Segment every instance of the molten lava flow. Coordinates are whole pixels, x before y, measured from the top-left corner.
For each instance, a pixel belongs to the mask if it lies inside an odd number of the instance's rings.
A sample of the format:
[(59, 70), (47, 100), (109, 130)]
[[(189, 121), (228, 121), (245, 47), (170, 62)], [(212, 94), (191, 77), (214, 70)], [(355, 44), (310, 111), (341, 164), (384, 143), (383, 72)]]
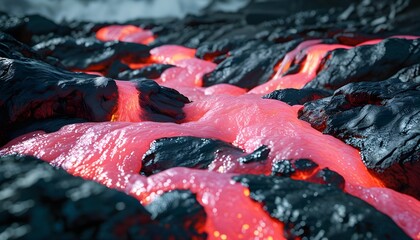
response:
[(260, 205), (251, 200), (248, 196), (249, 190), (238, 184), (234, 184), (231, 180), (232, 174), (224, 174), (181, 168), (174, 168), (158, 174), (156, 174), (148, 178), (137, 175), (131, 175), (127, 189), (131, 195), (135, 196), (144, 203), (150, 202), (155, 196), (159, 195), (163, 192), (175, 189), (189, 189), (197, 194), (197, 199), (204, 207), (208, 216), (208, 220), (206, 223), (206, 229), (210, 239), (252, 239), (258, 237), (261, 239), (282, 239), (282, 224), (271, 219), (265, 212)]
[[(280, 66), (277, 72), (270, 81), (251, 90), (250, 93), (261, 94), (267, 94), (275, 90), (289, 88), (301, 89), (301, 88), (315, 77), (318, 69), (322, 60), (329, 51), (340, 48), (344, 48), (346, 49), (350, 48), (349, 46), (334, 44), (315, 44), (320, 41), (312, 40), (300, 44), (297, 48), (285, 57)], [(289, 68), (293, 62), (299, 62), (299, 59), (304, 59), (301, 67), (298, 73), (289, 75), (283, 75)]]
[(155, 39), (153, 32), (135, 26), (129, 25), (124, 26), (116, 25), (106, 26), (102, 28), (96, 33), (96, 37), (100, 40), (105, 41), (113, 41), (117, 40), (120, 41), (137, 43), (144, 44), (148, 44), (154, 41)]
[(139, 92), (136, 88), (135, 83), (131, 82), (120, 81), (116, 81), (118, 89), (119, 95), (117, 110), (113, 115), (111, 121), (118, 121), (137, 122), (141, 121), (141, 110), (139, 102)]
[(195, 57), (196, 50), (194, 49), (184, 47), (175, 45), (167, 45), (155, 48), (150, 51), (152, 57), (150, 58), (156, 62), (162, 63), (165, 64), (171, 64), (175, 65), (181, 60), (187, 59), (191, 59)]
[[(157, 196), (174, 189), (188, 189), (197, 194), (198, 200), (205, 208), (208, 218), (205, 226), (210, 238), (231, 239), (244, 239), (259, 238), (272, 239), (282, 237), (283, 225), (269, 216), (260, 205), (249, 198), (250, 190), (237, 183), (232, 182), (231, 177), (242, 173), (271, 175), (274, 164), (290, 160), (310, 159), (318, 165), (317, 170), (328, 168), (340, 174), (345, 179), (345, 191), (365, 200), (387, 214), (412, 237), (417, 237), (420, 232), (420, 202), (403, 194), (384, 188), (384, 184), (367, 170), (360, 157), (359, 151), (337, 139), (319, 132), (297, 117), (300, 106), (290, 106), (280, 101), (261, 99), (259, 95), (283, 88), (301, 88), (315, 77), (323, 59), (329, 51), (340, 48), (349, 49), (349, 46), (334, 44), (321, 44), (321, 40), (310, 40), (302, 43), (278, 64), (276, 73), (270, 81), (253, 89), (247, 95), (245, 89), (226, 84), (222, 84), (206, 88), (202, 88), (202, 76), (216, 68), (215, 63), (195, 58), (195, 50), (179, 46), (161, 46), (151, 50), (150, 62), (176, 65), (165, 72), (155, 81), (164, 86), (176, 89), (194, 101), (183, 108), (187, 116), (180, 124), (146, 121), (140, 101), (141, 93), (134, 82), (116, 81), (119, 95), (117, 109), (110, 122), (73, 124), (68, 125), (53, 133), (37, 132), (21, 136), (0, 149), (0, 155), (13, 154), (23, 154), (35, 156), (63, 168), (73, 175), (97, 181), (107, 186), (128, 192), (145, 204), (149, 203)], [(270, 149), (267, 159), (258, 162), (242, 163), (235, 156), (218, 152), (213, 162), (204, 170), (174, 168), (146, 177), (139, 174), (142, 168), (142, 159), (153, 140), (178, 136), (190, 136), (222, 140), (250, 153), (264, 145)], [(97, 37), (104, 41), (115, 40), (136, 42), (146, 44), (154, 40), (152, 32), (133, 26), (110, 26), (97, 31)], [(294, 174), (293, 179), (307, 180), (312, 174)], [(291, 68), (300, 66), (298, 73), (285, 75)], [(132, 64), (133, 68), (144, 66)]]

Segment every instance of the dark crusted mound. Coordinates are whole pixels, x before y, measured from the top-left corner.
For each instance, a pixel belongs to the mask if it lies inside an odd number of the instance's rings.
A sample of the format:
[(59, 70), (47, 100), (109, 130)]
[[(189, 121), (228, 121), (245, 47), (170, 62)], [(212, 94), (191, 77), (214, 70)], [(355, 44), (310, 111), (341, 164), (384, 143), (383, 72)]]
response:
[(185, 114), (183, 110), (184, 104), (190, 103), (189, 99), (175, 90), (171, 88), (164, 87), (159, 85), (154, 81), (149, 79), (137, 79), (130, 81), (135, 83), (136, 88), (139, 92), (139, 104), (142, 110), (142, 119), (159, 122), (174, 122), (179, 121), (185, 118)]
[(93, 182), (69, 175), (64, 170), (55, 169), (46, 163), (30, 157), (5, 156), (0, 158), (0, 235), (2, 239), (167, 239), (171, 238), (178, 239), (205, 239), (206, 235), (201, 231), (207, 217), (203, 207), (197, 202), (195, 195), (188, 191), (182, 191), (178, 190), (163, 194), (145, 208), (135, 199), (123, 193)]
[(179, 137), (172, 137), (156, 139), (150, 144), (150, 148), (144, 155), (142, 159), (142, 164), (141, 173), (147, 176), (175, 167), (184, 167), (200, 169), (205, 169), (216, 159), (216, 154), (223, 155), (230, 155), (233, 160), (237, 160), (239, 163), (244, 164), (252, 162), (263, 161), (267, 159), (270, 149), (264, 145), (258, 148), (253, 152), (249, 154), (244, 153), (242, 149), (236, 147), (229, 143), (217, 139), (203, 138), (188, 136), (181, 136)]
[(271, 177), (260, 175), (240, 175), (232, 178), (250, 189), (250, 197), (263, 205), (265, 210), (273, 217), (284, 223), (284, 237), (288, 239), (410, 239), (389, 217), (381, 213), (365, 202), (346, 193), (335, 187), (293, 180), (288, 178), (280, 177)]
[(266, 82), (271, 78), (274, 73), (274, 68), (283, 57), (290, 51), (297, 46), (300, 41), (292, 41), (286, 44), (275, 44), (267, 42), (249, 42), (240, 47), (239, 48), (229, 52), (231, 57), (227, 58), (216, 66), (216, 70), (203, 76), (203, 86), (210, 86), (222, 83), (227, 83), (238, 86), (243, 88), (250, 89)]
[[(54, 131), (67, 124), (88, 121), (109, 121), (116, 109), (118, 98), (118, 92), (116, 82), (112, 79), (88, 74), (71, 72), (47, 63), (40, 58), (36, 60), (38, 55), (27, 50), (24, 45), (19, 45), (6, 35), (0, 35), (9, 40), (0, 44), (0, 88), (3, 92), (0, 96), (0, 145), (21, 134), (37, 130)], [(182, 120), (185, 116), (182, 108), (189, 100), (177, 91), (172, 89), (160, 86), (152, 80), (140, 79), (133, 80), (139, 93), (139, 102), (142, 109), (142, 119), (163, 122), (167, 121), (172, 122)], [(26, 54), (35, 58), (25, 58)], [(80, 47), (79, 51), (84, 50)], [(14, 57), (15, 59), (5, 58)]]
[(305, 87), (330, 90), (335, 90), (349, 83), (355, 82), (378, 81), (385, 80), (397, 73), (400, 69), (411, 66), (420, 62), (420, 40), (394, 39), (386, 39), (375, 45), (368, 45), (356, 47), (348, 50), (342, 49), (333, 50), (325, 59), (327, 59), (322, 69), (317, 75), (315, 79), (305, 85)]
[(164, 71), (175, 66), (167, 64), (151, 64), (140, 69), (136, 69), (134, 70), (130, 69), (120, 72), (116, 78), (120, 80), (128, 80), (140, 78), (155, 79), (159, 78)]
[(82, 70), (99, 72), (107, 76), (107, 77), (116, 78), (120, 72), (130, 69), (126, 63), (140, 63), (145, 62), (150, 55), (149, 51), (150, 47), (140, 44), (114, 41), (110, 42), (102, 42), (94, 38), (79, 38), (64, 37), (60, 38), (56, 38), (37, 44), (32, 48), (42, 55), (60, 59), (60, 63), (68, 70), (78, 71)]
[(329, 186), (334, 186), (343, 190), (345, 186), (345, 179), (338, 173), (327, 168), (319, 169), (318, 164), (310, 159), (303, 158), (301, 159), (291, 160), (285, 159), (278, 161), (273, 162), (271, 176), (291, 177), (295, 177), (298, 179), (304, 179), (304, 181), (321, 184), (325, 184)]
[[(332, 135), (361, 150), (361, 156), (366, 166), (379, 176), (391, 187), (399, 191), (405, 192), (419, 198), (420, 176), (420, 79), (411, 77), (408, 82), (404, 82), (397, 78), (392, 78), (386, 81), (376, 82), (365, 82), (348, 84), (335, 92), (333, 96), (305, 104), (298, 117), (308, 122), (315, 128), (327, 134)], [(405, 69), (403, 72), (408, 73), (413, 72)]]
[(263, 98), (268, 99), (273, 99), (277, 100), (282, 101), (290, 105), (302, 105), (308, 102), (316, 100), (330, 96), (331, 94), (327, 91), (319, 89), (303, 88), (305, 89), (298, 89), (288, 88), (290, 89), (286, 89), (276, 90), (267, 95), (263, 96)]
[[(3, 92), (0, 96), (0, 129), (4, 132), (17, 129), (29, 124), (34, 121), (50, 118), (73, 118), (84, 119), (88, 121), (105, 121), (111, 118), (118, 97), (116, 84), (112, 79), (80, 73), (74, 73), (54, 67), (44, 62), (31, 59), (16, 59), (0, 58), (0, 88)], [(7, 136), (2, 136), (2, 141), (7, 140)]]

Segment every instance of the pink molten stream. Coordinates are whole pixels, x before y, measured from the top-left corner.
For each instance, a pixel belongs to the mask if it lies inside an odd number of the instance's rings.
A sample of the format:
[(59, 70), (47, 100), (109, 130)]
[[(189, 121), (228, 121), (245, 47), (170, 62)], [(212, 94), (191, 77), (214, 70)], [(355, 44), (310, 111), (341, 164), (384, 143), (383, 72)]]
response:
[(113, 25), (101, 28), (96, 34), (96, 36), (99, 40), (106, 41), (112, 41), (117, 40), (126, 42), (130, 42), (144, 44), (149, 44), (155, 40), (153, 33), (149, 30), (145, 30), (139, 27), (131, 25), (119, 26), (121, 25)]
[[(266, 94), (279, 89), (291, 88), (300, 89), (307, 83), (314, 79), (320, 64), (325, 55), (330, 51), (339, 48), (343, 48), (347, 49), (351, 47), (343, 45), (336, 44), (332, 45), (326, 44), (319, 44), (313, 45), (314, 41), (308, 42), (303, 42), (297, 49), (286, 55), (279, 68), (277, 72), (271, 80), (266, 83), (256, 87), (251, 90), (249, 93)], [(295, 74), (283, 76), (293, 61), (299, 61), (298, 59), (304, 57), (302, 56), (306, 57), (299, 72)]]
[[(286, 159), (309, 158), (319, 164), (321, 168), (327, 167), (341, 174), (346, 180), (346, 191), (359, 197), (363, 197), (365, 192), (369, 192), (372, 197), (365, 200), (386, 213), (412, 236), (420, 232), (420, 225), (409, 229), (413, 222), (420, 217), (420, 205), (418, 201), (389, 189), (383, 188), (383, 184), (369, 173), (363, 164), (357, 150), (334, 138), (323, 134), (310, 127), (308, 123), (298, 120), (296, 116), (299, 106), (292, 107), (276, 100), (263, 99), (255, 95), (230, 96), (226, 95), (205, 96), (201, 99), (187, 105), (185, 109), (187, 116), (183, 124), (146, 122), (114, 122), (75, 124), (66, 126), (56, 132), (48, 134), (38, 133), (15, 140), (0, 150), (0, 155), (16, 153), (33, 155), (65, 169), (71, 174), (100, 182), (108, 186), (126, 191), (146, 204), (156, 195), (173, 188), (188, 189), (198, 194), (199, 201), (203, 204), (209, 217), (205, 227), (208, 233), (217, 232), (236, 239), (240, 232), (246, 240), (257, 233), (264, 237), (275, 236), (281, 229), (281, 225), (267, 216), (260, 207), (247, 198), (247, 190), (240, 185), (231, 183), (231, 175), (241, 173), (268, 174), (271, 170), (272, 163)], [(177, 168), (165, 171), (147, 178), (139, 175), (142, 157), (153, 140), (173, 136), (193, 136), (219, 139), (231, 143), (249, 153), (264, 143), (271, 149), (268, 160), (259, 163), (241, 164), (227, 156), (219, 155), (206, 171)], [(385, 194), (393, 198), (394, 203), (386, 209), (380, 208), (387, 204), (383, 198)], [(248, 224), (258, 220), (258, 224)]]
[[(116, 81), (119, 93), (118, 107), (110, 122), (67, 125), (54, 133), (35, 132), (19, 137), (0, 149), (0, 155), (17, 153), (35, 156), (63, 168), (73, 175), (97, 181), (110, 187), (122, 190), (135, 197), (146, 205), (156, 196), (173, 189), (188, 189), (197, 194), (197, 199), (204, 207), (207, 214), (206, 231), (212, 239), (276, 239), (282, 236), (282, 224), (272, 219), (260, 206), (249, 198), (249, 190), (231, 180), (231, 176), (244, 173), (269, 174), (273, 163), (287, 159), (310, 158), (322, 168), (326, 167), (341, 174), (346, 182), (345, 191), (366, 201), (389, 216), (414, 239), (420, 235), (420, 202), (413, 198), (384, 187), (383, 183), (369, 173), (362, 162), (358, 151), (331, 136), (324, 135), (296, 117), (300, 106), (290, 106), (277, 100), (261, 99), (260, 95), (282, 88), (300, 88), (315, 77), (323, 57), (331, 50), (350, 46), (321, 44), (321, 40), (310, 40), (302, 43), (294, 50), (287, 54), (275, 69), (275, 74), (270, 81), (253, 89), (247, 95), (245, 89), (227, 84), (221, 84), (206, 88), (202, 87), (202, 76), (216, 68), (216, 64), (195, 57), (195, 50), (179, 46), (163, 46), (152, 49), (149, 63), (129, 65), (135, 69), (151, 63), (171, 64), (176, 66), (167, 70), (156, 80), (160, 85), (175, 88), (194, 102), (185, 106), (186, 117), (182, 124), (146, 122), (139, 104), (139, 93), (132, 82)], [(197, 170), (182, 168), (174, 168), (146, 177), (139, 174), (142, 164), (142, 157), (154, 139), (175, 136), (192, 136), (218, 139), (231, 143), (248, 153), (265, 144), (271, 149), (267, 161), (245, 164), (238, 163), (234, 156), (219, 154), (207, 170)], [(97, 37), (103, 41), (132, 39), (146, 30), (134, 26), (112, 26), (98, 30)], [(291, 66), (302, 62), (302, 68), (294, 75), (284, 75)], [(374, 40), (363, 44), (376, 44)]]

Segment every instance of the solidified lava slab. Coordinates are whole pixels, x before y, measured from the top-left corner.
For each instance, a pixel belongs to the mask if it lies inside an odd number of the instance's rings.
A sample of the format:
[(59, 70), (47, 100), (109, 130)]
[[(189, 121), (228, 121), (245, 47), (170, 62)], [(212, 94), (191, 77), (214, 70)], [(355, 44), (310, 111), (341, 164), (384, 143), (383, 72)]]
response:
[[(2, 197), (0, 228), (16, 239), (16, 229), (25, 234), (36, 233), (43, 237), (105, 238), (132, 239), (145, 236), (155, 239), (251, 239), (340, 238), (404, 239), (420, 237), (419, 166), (419, 43), (420, 27), (412, 21), (420, 7), (416, 1), (360, 1), (325, 4), (320, 0), (305, 4), (299, 0), (282, 12), (275, 1), (253, 2), (235, 13), (205, 12), (201, 17), (189, 16), (183, 19), (138, 19), (123, 24), (55, 23), (41, 16), (18, 18), (0, 12), (0, 154)], [(58, 223), (39, 227), (37, 222)]]
[(382, 179), (389, 186), (400, 191), (408, 193), (419, 198), (420, 179), (418, 178), (420, 171), (420, 134), (419, 130), (420, 116), (420, 93), (419, 89), (420, 81), (413, 79), (404, 82), (397, 78), (392, 78), (386, 81), (376, 82), (365, 82), (349, 84), (339, 89), (330, 97), (307, 103), (299, 114), (300, 119), (310, 122), (313, 127), (327, 134), (332, 135), (361, 150), (361, 156), (366, 166)]
[(242, 175), (232, 178), (236, 181), (241, 183), (250, 189), (250, 197), (255, 200), (264, 204), (265, 208), (273, 218), (276, 218), (285, 223), (284, 230), (284, 235), (287, 239), (304, 238), (329, 238), (364, 239), (368, 238), (389, 239), (393, 238), (404, 239), (410, 239), (399, 228), (395, 226), (392, 220), (385, 215), (381, 214), (361, 200), (347, 195), (337, 188), (324, 186), (319, 184), (311, 184), (300, 181), (294, 181), (288, 178), (277, 178), (253, 175)]
[(200, 223), (205, 222), (206, 216), (203, 208), (197, 201), (195, 195), (190, 192), (176, 190), (157, 198), (145, 208), (134, 198), (116, 190), (108, 188), (100, 184), (70, 175), (61, 169), (56, 169), (38, 159), (29, 157), (11, 156), (1, 156), (0, 160), (1, 172), (0, 184), (1, 188), (0, 221), (1, 237), (7, 239), (44, 239), (48, 238), (95, 239), (132, 239), (141, 236), (148, 236), (152, 239), (166, 239), (170, 238), (183, 239), (205, 239), (205, 234)]

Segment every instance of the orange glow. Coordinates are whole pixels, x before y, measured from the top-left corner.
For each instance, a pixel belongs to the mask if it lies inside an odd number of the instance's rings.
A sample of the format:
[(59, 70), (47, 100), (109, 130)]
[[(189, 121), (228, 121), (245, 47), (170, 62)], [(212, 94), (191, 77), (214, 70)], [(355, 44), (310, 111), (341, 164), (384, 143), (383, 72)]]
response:
[(101, 28), (96, 34), (96, 38), (102, 41), (115, 41), (115, 40), (127, 42), (131, 42), (143, 44), (148, 44), (154, 41), (155, 37), (151, 31), (142, 29), (142, 28), (131, 25), (119, 26), (121, 25), (112, 25), (105, 27)]
[(150, 51), (151, 55), (151, 59), (156, 62), (164, 64), (168, 64), (177, 65), (178, 62), (182, 60), (195, 58), (195, 56), (196, 50), (194, 49), (173, 45), (167, 45), (155, 48)]
[[(348, 46), (336, 44), (316, 44), (320, 40), (313, 40), (302, 43), (294, 50), (285, 56), (278, 69), (275, 75), (266, 83), (256, 87), (249, 92), (251, 93), (262, 94), (266, 94), (279, 89), (292, 88), (299, 89), (309, 82), (315, 77), (317, 72), (319, 69), (321, 61), (329, 51), (339, 48), (343, 48), (347, 49), (351, 47)], [(304, 57), (306, 57), (298, 73), (289, 75), (283, 76), (293, 63), (300, 62), (298, 61)]]
[(242, 231), (245, 231), (249, 229), (249, 225), (248, 224), (244, 224), (243, 226), (242, 224)]
[(247, 198), (250, 194), (250, 193), (249, 189), (244, 189), (244, 191), (243, 191), (245, 196), (247, 196)]
[(118, 89), (119, 94), (118, 99), (118, 105), (117, 110), (112, 116), (111, 121), (118, 121), (137, 122), (141, 121), (141, 109), (139, 103), (139, 93), (138, 91), (132, 82), (122, 81), (116, 81)]

